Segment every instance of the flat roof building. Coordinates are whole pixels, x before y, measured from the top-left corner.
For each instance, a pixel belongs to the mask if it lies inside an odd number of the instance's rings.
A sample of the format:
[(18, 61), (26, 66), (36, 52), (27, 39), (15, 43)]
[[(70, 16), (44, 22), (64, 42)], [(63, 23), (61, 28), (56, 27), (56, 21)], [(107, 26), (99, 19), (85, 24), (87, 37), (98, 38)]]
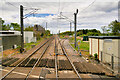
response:
[(96, 54), (97, 52), (98, 58), (101, 62), (111, 65), (109, 66), (113, 66), (113, 69), (115, 73), (120, 73), (120, 36), (89, 36), (89, 42), (90, 46), (89, 44), (90, 49), (89, 50), (90, 54), (94, 56), (95, 52)]
[[(19, 31), (0, 31), (0, 44), (1, 42), (0, 47), (0, 51), (8, 49), (16, 48), (13, 46), (17, 46), (16, 47), (21, 45), (21, 32)], [(31, 31), (24, 31), (24, 43), (36, 42), (36, 36), (35, 38), (33, 34), (35, 34)]]
[(0, 31), (0, 43), (1, 41), (0, 47), (0, 51), (13, 48), (16, 46), (20, 46), (21, 41), (19, 40), (21, 40), (21, 36), (19, 31)]

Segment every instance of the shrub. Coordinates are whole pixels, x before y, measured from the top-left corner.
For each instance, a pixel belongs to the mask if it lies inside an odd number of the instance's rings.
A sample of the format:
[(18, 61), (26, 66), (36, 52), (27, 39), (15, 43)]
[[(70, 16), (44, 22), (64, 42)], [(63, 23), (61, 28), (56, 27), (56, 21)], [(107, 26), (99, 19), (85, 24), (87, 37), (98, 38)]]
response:
[(96, 52), (94, 55), (95, 60), (96, 58), (97, 60), (97, 56), (98, 56)]
[(93, 59), (93, 56), (91, 55), (88, 56), (90, 57), (88, 58)]

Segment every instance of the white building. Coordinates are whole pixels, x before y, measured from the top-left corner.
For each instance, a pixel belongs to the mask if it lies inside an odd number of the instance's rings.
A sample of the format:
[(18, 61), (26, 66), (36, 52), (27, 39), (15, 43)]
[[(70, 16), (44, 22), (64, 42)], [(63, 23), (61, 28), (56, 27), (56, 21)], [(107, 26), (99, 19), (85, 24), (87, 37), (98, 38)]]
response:
[[(18, 46), (20, 46), (21, 42), (21, 32), (19, 31), (0, 31), (0, 51), (13, 48), (14, 46), (14, 48)], [(31, 31), (24, 31), (24, 43), (36, 42), (36, 37), (34, 37), (34, 33)]]
[(110, 65), (111, 67), (113, 64), (114, 68), (113, 69), (115, 73), (120, 73), (120, 36), (89, 36), (89, 42), (90, 46), (89, 44), (89, 50), (90, 54), (94, 56), (95, 53), (99, 54), (98, 55), (98, 59), (102, 62)]
[(24, 43), (36, 42), (36, 37), (34, 37), (34, 35), (32, 31), (24, 31)]

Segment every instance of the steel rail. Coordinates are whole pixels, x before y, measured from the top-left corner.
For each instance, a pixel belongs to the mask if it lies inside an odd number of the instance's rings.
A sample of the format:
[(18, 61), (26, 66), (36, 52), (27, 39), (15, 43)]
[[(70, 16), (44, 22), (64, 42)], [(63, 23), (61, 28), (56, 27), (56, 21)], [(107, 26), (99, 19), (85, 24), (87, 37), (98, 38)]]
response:
[(29, 60), (25, 65), (25, 67), (28, 65), (31, 60), (30, 58)]
[[(36, 62), (32, 68), (27, 75), (25, 79), (26, 80), (27, 80), (29, 76), (33, 70), (39, 62), (48, 48), (51, 42), (50, 42), (45, 49)], [(52, 41), (52, 40), (51, 39), (51, 41)]]
[(77, 70), (72, 62), (69, 58), (66, 52), (64, 47), (63, 46), (60, 42), (59, 40), (59, 42), (60, 44), (63, 52), (72, 66), (75, 72), (79, 78), (81, 80), (82, 80), (82, 79), (79, 74)]
[[(43, 70), (43, 66), (39, 76), (39, 79), (42, 78), (44, 77), (41, 77)], [(48, 59), (45, 66), (45, 70), (46, 68), (48, 63)], [(44, 57), (47, 58), (47, 57), (48, 56)], [(50, 45), (51, 45), (51, 44), (50, 43)]]
[(38, 48), (25, 58), (18, 64), (13, 68), (5, 75), (0, 79), (1, 80), (5, 79), (5, 77), (6, 77), (14, 70), (21, 64), (28, 58), (29, 58), (35, 53), (48, 42), (50, 39), (48, 40), (44, 43)]
[(57, 48), (56, 41), (56, 37), (55, 39), (55, 66), (56, 76), (56, 80), (58, 80), (58, 72), (57, 59)]

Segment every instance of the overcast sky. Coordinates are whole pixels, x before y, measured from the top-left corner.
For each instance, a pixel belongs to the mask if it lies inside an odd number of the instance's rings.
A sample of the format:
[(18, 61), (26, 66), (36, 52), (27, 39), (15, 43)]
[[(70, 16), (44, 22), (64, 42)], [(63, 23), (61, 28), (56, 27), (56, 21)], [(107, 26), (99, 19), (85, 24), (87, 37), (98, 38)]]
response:
[[(47, 21), (48, 24), (47, 25), (49, 30), (51, 30), (51, 32), (56, 33), (60, 30), (61, 32), (65, 31), (69, 31), (69, 21), (65, 19), (57, 19), (57, 18), (61, 11), (62, 13), (62, 14), (72, 20), (74, 20), (74, 15), (73, 15), (76, 11), (77, 8), (79, 11), (77, 17), (77, 30), (82, 29), (96, 29), (101, 30), (101, 26), (107, 26), (111, 21), (118, 20), (118, 1), (120, 0), (103, 0), (105, 1), (99, 0), (1, 0), (0, 13), (1, 11), (0, 16), (5, 22), (7, 24), (14, 22), (16, 23), (20, 23), (20, 17), (19, 12), (20, 14), (19, 7), (21, 5), (23, 5), (24, 9), (24, 15), (25, 15), (32, 11), (30, 8), (34, 8), (39, 9), (35, 14), (37, 15), (32, 15), (24, 19), (24, 24), (25, 26), (37, 24), (42, 25), (44, 28)], [(74, 30), (74, 26), (72, 23), (72, 31)]]

